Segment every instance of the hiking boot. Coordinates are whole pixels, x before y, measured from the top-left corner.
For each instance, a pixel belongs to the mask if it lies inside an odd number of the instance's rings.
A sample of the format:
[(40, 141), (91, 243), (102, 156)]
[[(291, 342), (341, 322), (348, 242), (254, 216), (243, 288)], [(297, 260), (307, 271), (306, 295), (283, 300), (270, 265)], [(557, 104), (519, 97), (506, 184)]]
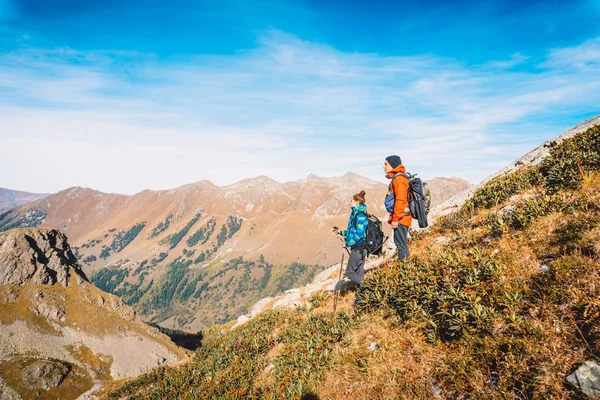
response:
[(346, 291), (349, 284), (351, 281), (347, 278), (343, 278), (343, 279), (337, 282), (334, 289), (336, 291)]

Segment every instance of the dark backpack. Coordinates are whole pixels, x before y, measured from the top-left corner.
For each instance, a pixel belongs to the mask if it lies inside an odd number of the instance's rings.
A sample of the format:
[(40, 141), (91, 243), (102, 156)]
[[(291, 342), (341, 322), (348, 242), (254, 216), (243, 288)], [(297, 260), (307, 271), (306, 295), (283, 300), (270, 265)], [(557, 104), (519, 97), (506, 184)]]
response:
[[(357, 245), (361, 246), (367, 250), (368, 254), (381, 255), (383, 246), (384, 236), (382, 228), (382, 224), (380, 220), (375, 216), (361, 211), (357, 213), (357, 217), (360, 213), (364, 215), (368, 218), (367, 230), (365, 239)], [(356, 222), (356, 217), (354, 221)]]
[(390, 192), (386, 197), (385, 202), (386, 210), (391, 213), (393, 213), (395, 202), (395, 194), (393, 191), (393, 182), (398, 176), (402, 176), (408, 179), (409, 183), (409, 203), (410, 215), (418, 221), (420, 228), (425, 228), (428, 226), (427, 215), (429, 208), (430, 197), (428, 188), (426, 183), (422, 182), (416, 175), (406, 173), (395, 175), (390, 186)]

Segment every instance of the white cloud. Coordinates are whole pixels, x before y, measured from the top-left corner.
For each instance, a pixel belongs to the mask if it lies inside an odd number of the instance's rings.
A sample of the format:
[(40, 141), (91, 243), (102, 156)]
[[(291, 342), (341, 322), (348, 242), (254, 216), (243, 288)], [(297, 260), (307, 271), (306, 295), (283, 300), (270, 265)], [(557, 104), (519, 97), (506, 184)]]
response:
[[(511, 67), (528, 63), (527, 55), (513, 54), (508, 61), (494, 61), (478, 66), (464, 66), (460, 61), (428, 55), (407, 57), (345, 53), (325, 45), (306, 42), (274, 30), (260, 37), (258, 49), (230, 56), (201, 56), (178, 62), (162, 63), (150, 54), (114, 52), (80, 52), (69, 49), (26, 49), (0, 55), (0, 140), (8, 152), (0, 158), (0, 172), (0, 186), (39, 191), (53, 191), (77, 184), (102, 190), (130, 193), (149, 188), (168, 188), (207, 178), (218, 184), (228, 184), (247, 177), (265, 174), (279, 180), (298, 179), (312, 172), (328, 176), (351, 170), (381, 180), (381, 162), (388, 154), (399, 153), (409, 168), (427, 179), (434, 176), (458, 176), (477, 182), (574, 122), (563, 115), (571, 110), (588, 115), (600, 101), (600, 82), (596, 54), (598, 39), (575, 47), (551, 50), (546, 60), (529, 68), (530, 72), (512, 71)], [(532, 121), (545, 118), (547, 131), (531, 130)]]
[(589, 40), (579, 45), (568, 48), (558, 48), (551, 51), (546, 62), (542, 63), (542, 67), (554, 69), (561, 69), (572, 68), (578, 70), (587, 71), (592, 70), (596, 72), (600, 72), (600, 37)]

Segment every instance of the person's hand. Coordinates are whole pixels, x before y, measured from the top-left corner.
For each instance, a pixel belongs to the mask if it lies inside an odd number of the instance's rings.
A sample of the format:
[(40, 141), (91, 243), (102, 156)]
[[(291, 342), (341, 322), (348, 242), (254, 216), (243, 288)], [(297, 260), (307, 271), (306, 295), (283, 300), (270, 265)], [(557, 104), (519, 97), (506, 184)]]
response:
[(399, 223), (394, 221), (390, 223), (392, 224), (391, 225), (392, 229), (397, 229), (399, 227)]

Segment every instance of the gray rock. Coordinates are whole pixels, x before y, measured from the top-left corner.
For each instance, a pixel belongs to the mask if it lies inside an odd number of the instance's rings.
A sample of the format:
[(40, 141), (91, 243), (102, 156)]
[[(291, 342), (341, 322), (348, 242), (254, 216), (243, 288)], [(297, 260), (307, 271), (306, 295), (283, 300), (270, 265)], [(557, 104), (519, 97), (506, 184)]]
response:
[(55, 321), (61, 321), (65, 319), (66, 312), (62, 305), (51, 304), (46, 301), (42, 293), (37, 293), (33, 300), (33, 304), (31, 309), (37, 316), (41, 316), (47, 319)]
[(45, 284), (49, 285), (58, 283), (63, 286), (68, 286), (71, 278), (77, 277), (87, 281), (87, 278), (73, 255), (65, 235), (57, 230), (51, 229), (35, 229), (15, 229), (0, 233), (0, 285), (23, 285), (30, 282), (36, 284)]
[(446, 244), (450, 243), (450, 238), (444, 236), (440, 236), (433, 240), (433, 243), (436, 244), (446, 245)]
[(577, 387), (587, 396), (592, 399), (600, 399), (600, 366), (596, 361), (588, 360), (580, 366), (580, 368), (572, 374), (567, 377), (567, 381)]
[(433, 381), (431, 384), (432, 386), (431, 391), (432, 389), (432, 395), (439, 398), (441, 395), (443, 391), (443, 388), (439, 385), (437, 381)]
[(44, 389), (46, 390), (60, 385), (67, 376), (71, 369), (70, 365), (63, 362), (48, 360), (41, 360), (32, 364), (25, 369), (22, 374), (23, 383), (31, 389)]
[(274, 372), (276, 368), (275, 368), (274, 364), (270, 363), (269, 366), (268, 364), (264, 371), (266, 373), (270, 373)]
[(18, 293), (15, 287), (7, 286), (3, 286), (5, 287), (0, 287), (0, 304), (8, 304), (16, 301), (18, 297)]

